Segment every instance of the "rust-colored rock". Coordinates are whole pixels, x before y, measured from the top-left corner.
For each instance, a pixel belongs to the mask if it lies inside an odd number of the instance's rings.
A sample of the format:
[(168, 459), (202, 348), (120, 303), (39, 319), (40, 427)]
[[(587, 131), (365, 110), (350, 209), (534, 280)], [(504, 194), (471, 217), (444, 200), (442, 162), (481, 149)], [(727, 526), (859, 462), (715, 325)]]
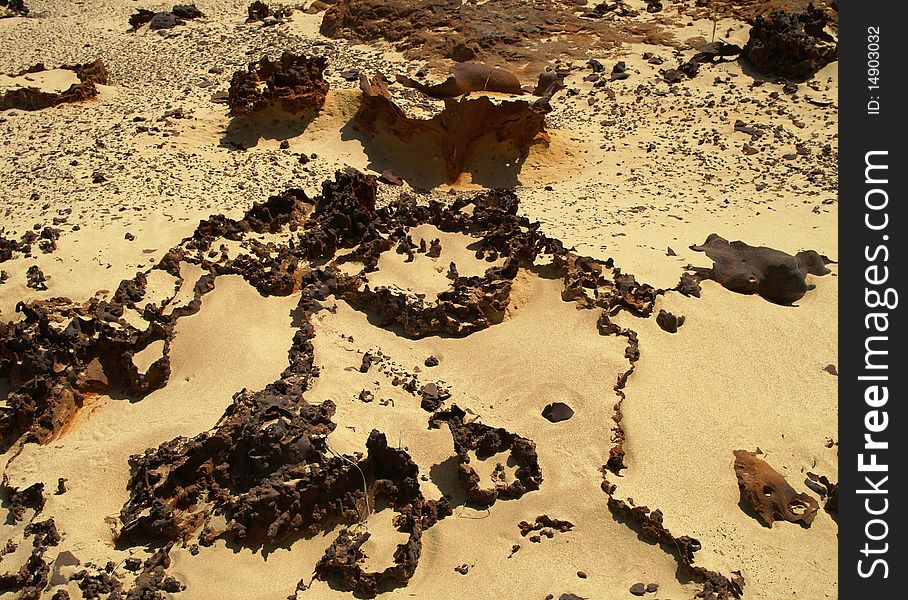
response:
[(790, 304), (802, 298), (806, 292), (815, 286), (806, 283), (806, 274), (821, 276), (830, 272), (826, 265), (832, 261), (811, 250), (802, 251), (793, 256), (768, 247), (754, 247), (740, 241), (730, 242), (714, 233), (708, 236), (704, 244), (691, 246), (692, 251), (705, 252), (714, 263), (712, 268), (697, 268), (693, 269), (700, 278), (713, 279), (730, 290), (745, 294), (758, 294), (768, 300), (781, 304)]
[(767, 526), (771, 527), (774, 521), (779, 520), (801, 523), (808, 527), (814, 519), (819, 507), (817, 501), (812, 497), (804, 493), (799, 493), (790, 486), (782, 475), (775, 471), (768, 463), (757, 457), (755, 453), (736, 449), (734, 467), (741, 493), (741, 497), (761, 518)]
[[(540, 253), (552, 257), (551, 269), (564, 281), (567, 299), (582, 308), (600, 310), (599, 333), (626, 337), (629, 368), (616, 382), (616, 426), (610, 463), (622, 467), (621, 391), (640, 354), (635, 333), (611, 323), (609, 313), (625, 310), (642, 317), (650, 316), (657, 291), (615, 268), (611, 260), (600, 263), (566, 250), (561, 242), (543, 235), (540, 225), (518, 215), (519, 199), (513, 191), (496, 190), (446, 203), (403, 195), (378, 206), (376, 178), (348, 168), (324, 183), (321, 194), (313, 199), (293, 189), (256, 204), (239, 220), (216, 214), (200, 222), (194, 233), (169, 250), (155, 267), (179, 279), (184, 263), (193, 263), (206, 272), (194, 286), (192, 302), (165, 315), (164, 306), (148, 303), (141, 309), (149, 327), (143, 331), (129, 325), (122, 313), (145, 302), (146, 272), (122, 283), (109, 301), (97, 299), (81, 304), (62, 299), (20, 304), (24, 319), (0, 325), (0, 376), (9, 378), (11, 393), (0, 419), (3, 441), (46, 441), (60, 432), (88, 394), (104, 393), (113, 386), (134, 390), (139, 398), (155, 385), (164, 385), (169, 369), (167, 350), (176, 320), (199, 309), (202, 295), (211, 290), (220, 274), (238, 273), (263, 294), (300, 294), (287, 366), (278, 379), (259, 391), (239, 391), (215, 427), (191, 438), (176, 438), (131, 457), (130, 497), (121, 510), (117, 542), (124, 546), (162, 542), (210, 544), (221, 537), (243, 546), (286, 543), (297, 536), (316, 534), (337, 523), (342, 529), (316, 568), (316, 576), (364, 596), (408, 582), (419, 560), (422, 532), (451, 512), (445, 501), (429, 502), (420, 494), (418, 469), (405, 450), (391, 448), (378, 430), (369, 435), (366, 454), (335, 455), (325, 438), (336, 426), (332, 401), (313, 403), (304, 396), (319, 368), (314, 363), (312, 318), (328, 298), (344, 299), (355, 308), (369, 309), (414, 337), (442, 333), (462, 335), (494, 325), (510, 300), (510, 288), (520, 269), (532, 267)], [(373, 349), (354, 368), (390, 377), (431, 412), (430, 427), (447, 424), (468, 503), (484, 506), (538, 489), (543, 477), (533, 441), (504, 429), (470, 421), (458, 406), (444, 407), (450, 394), (444, 386), (395, 369), (388, 358)], [(379, 301), (381, 287), (365, 292), (365, 280), (385, 252), (440, 254), (440, 243), (414, 244), (407, 230), (423, 224), (472, 237), (477, 258), (497, 263), (479, 277), (451, 276), (450, 286), (434, 302)], [(153, 564), (131, 563), (130, 570), (140, 573), (132, 590), (116, 569), (89, 567), (75, 575), (84, 596), (123, 594), (132, 599), (179, 591), (180, 583), (166, 574), (166, 555)], [(360, 525), (375, 508), (376, 498), (396, 513), (394, 524), (408, 535), (389, 566), (367, 572), (360, 548), (369, 536)], [(471, 456), (484, 459), (506, 451), (517, 468), (513, 481), (499, 465), (491, 483), (483, 488)], [(165, 355), (139, 379), (130, 364), (132, 354), (159, 339), (165, 340)], [(542, 537), (569, 529), (569, 523), (542, 516), (532, 525)], [(337, 267), (346, 261), (364, 266), (346, 275)], [(44, 497), (31, 491), (18, 504), (28, 506)], [(241, 250), (233, 256), (224, 241)]]
[(541, 515), (536, 517), (535, 521), (532, 524), (525, 521), (518, 522), (518, 528), (522, 537), (526, 537), (532, 532), (548, 529), (559, 532), (564, 533), (572, 530), (574, 526), (570, 521), (552, 518), (547, 515)]
[(236, 71), (232, 77), (228, 93), (228, 103), (231, 115), (235, 116), (248, 115), (273, 106), (293, 115), (305, 114), (312, 117), (321, 110), (328, 92), (329, 86), (323, 75), (328, 60), (322, 57), (309, 57), (285, 51), (277, 62), (273, 62), (266, 56), (258, 61), (250, 63), (245, 71)]
[[(36, 88), (24, 88), (12, 89), (0, 94), (0, 110), (16, 109), (27, 110), (39, 110), (65, 103), (80, 102), (94, 98), (98, 95), (97, 85), (106, 85), (108, 81), (108, 75), (104, 62), (99, 59), (91, 63), (58, 67), (61, 69), (74, 71), (81, 83), (73, 84), (67, 89), (61, 92), (49, 92), (40, 90)], [(43, 64), (38, 64), (12, 76), (16, 77), (48, 70)]]
[(370, 495), (374, 499), (384, 498), (397, 514), (394, 518), (394, 524), (398, 530), (408, 534), (407, 542), (398, 546), (394, 554), (394, 563), (379, 572), (367, 572), (362, 567), (365, 557), (360, 548), (372, 535), (366, 531), (356, 532), (343, 528), (314, 569), (318, 579), (337, 582), (343, 590), (358, 592), (368, 598), (376, 597), (379, 587), (406, 585), (416, 569), (421, 551), (421, 536), (423, 531), (451, 512), (446, 502), (425, 501), (420, 491), (417, 480), (418, 468), (405, 451), (389, 448), (384, 435), (373, 430), (367, 443), (369, 462), (364, 465), (363, 473), (371, 488)]
[(523, 65), (556, 59), (586, 59), (590, 48), (608, 48), (625, 40), (658, 42), (668, 38), (655, 25), (643, 23), (615, 23), (590, 17), (583, 3), (554, 0), (496, 0), (492, 2), (462, 2), (458, 0), (339, 0), (325, 12), (320, 30), (324, 36), (362, 41), (386, 40), (410, 59), (443, 58), (459, 62), (478, 60), (500, 64)]
[(450, 98), (477, 91), (496, 92), (516, 95), (520, 95), (524, 93), (519, 80), (514, 74), (505, 69), (473, 63), (459, 63), (451, 67), (450, 71), (452, 75), (442, 83), (431, 85), (423, 84), (407, 77), (398, 75), (395, 80), (402, 85), (416, 89), (429, 96), (436, 98)]

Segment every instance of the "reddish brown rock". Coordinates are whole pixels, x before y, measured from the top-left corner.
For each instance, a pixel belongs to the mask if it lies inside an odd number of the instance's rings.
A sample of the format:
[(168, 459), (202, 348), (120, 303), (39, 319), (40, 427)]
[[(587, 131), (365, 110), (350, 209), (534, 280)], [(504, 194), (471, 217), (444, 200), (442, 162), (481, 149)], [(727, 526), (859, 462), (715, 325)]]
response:
[[(491, 506), (498, 498), (507, 499), (518, 498), (531, 491), (538, 489), (543, 479), (534, 444), (531, 440), (527, 439), (501, 428), (495, 428), (476, 422), (464, 422), (466, 413), (455, 405), (449, 410), (436, 413), (430, 418), (430, 428), (437, 428), (443, 423), (447, 423), (453, 438), (455, 451), (459, 461), (458, 478), (467, 490), (467, 502), (478, 505)], [(499, 453), (509, 451), (509, 461), (516, 465), (515, 480), (509, 484), (499, 483), (490, 488), (482, 488), (479, 476), (470, 464), (469, 452), (474, 452), (480, 461)]]
[(623, 41), (649, 41), (656, 44), (669, 38), (653, 23), (616, 24), (596, 17), (581, 2), (565, 2), (557, 0), (497, 0), (493, 2), (461, 2), (457, 0), (339, 0), (325, 12), (320, 30), (324, 36), (362, 41), (386, 40), (410, 59), (443, 58), (459, 62), (481, 60), (494, 64), (524, 65), (557, 59), (587, 59), (588, 50), (609, 48)]
[(771, 527), (774, 521), (779, 520), (801, 523), (808, 527), (814, 519), (819, 507), (815, 499), (804, 493), (799, 493), (790, 486), (782, 475), (777, 472), (766, 462), (758, 458), (755, 453), (736, 449), (734, 466), (740, 489), (742, 501), (746, 502), (761, 518), (767, 526)]

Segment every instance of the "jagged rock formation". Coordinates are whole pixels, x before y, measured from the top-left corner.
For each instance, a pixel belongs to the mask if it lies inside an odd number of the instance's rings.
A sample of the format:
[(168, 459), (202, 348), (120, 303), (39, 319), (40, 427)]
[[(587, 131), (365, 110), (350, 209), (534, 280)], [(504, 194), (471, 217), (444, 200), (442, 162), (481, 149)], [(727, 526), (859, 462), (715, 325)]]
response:
[(256, 0), (250, 4), (247, 9), (247, 17), (246, 22), (250, 23), (258, 21), (264, 21), (264, 19), (272, 15), (272, 12), (269, 6), (260, 0)]
[(733, 598), (741, 598), (745, 582), (740, 572), (735, 571), (728, 577), (694, 564), (695, 554), (702, 547), (698, 540), (685, 535), (675, 537), (663, 524), (663, 514), (659, 509), (651, 510), (645, 506), (635, 506), (615, 497), (616, 486), (604, 478), (601, 487), (608, 496), (608, 507), (617, 520), (623, 522), (640, 535), (644, 539), (650, 542), (659, 544), (663, 550), (672, 556), (678, 564), (679, 574), (701, 584), (702, 588), (695, 597), (717, 600), (729, 600)]
[(343, 590), (354, 591), (368, 598), (377, 596), (379, 585), (390, 583), (404, 586), (415, 573), (421, 551), (421, 537), (423, 531), (451, 513), (451, 509), (444, 500), (438, 502), (425, 500), (419, 488), (417, 466), (405, 451), (389, 448), (385, 436), (373, 430), (367, 442), (368, 460), (360, 469), (367, 482), (371, 482), (370, 498), (385, 498), (396, 514), (394, 524), (398, 530), (408, 534), (408, 540), (394, 552), (394, 563), (379, 572), (365, 572), (361, 565), (365, 557), (360, 548), (371, 537), (368, 531), (357, 532), (346, 528), (342, 530), (315, 568), (316, 577), (328, 581), (337, 581)]
[[(530, 491), (538, 489), (543, 480), (534, 443), (528, 439), (499, 428), (495, 428), (473, 421), (463, 421), (467, 414), (455, 405), (449, 410), (435, 413), (430, 419), (430, 428), (439, 427), (441, 423), (447, 423), (454, 441), (454, 449), (458, 459), (458, 478), (467, 490), (467, 502), (483, 506), (491, 506), (498, 498), (507, 499), (518, 498)], [(474, 451), (479, 461), (505, 451), (509, 451), (509, 463), (516, 464), (515, 480), (508, 484), (499, 482), (492, 488), (481, 488), (480, 477), (470, 465), (469, 453)]]
[[(59, 69), (74, 71), (81, 83), (71, 85), (68, 89), (61, 92), (50, 92), (31, 87), (12, 89), (0, 94), (0, 110), (16, 109), (27, 110), (38, 110), (66, 103), (79, 102), (91, 99), (98, 95), (97, 85), (106, 85), (108, 81), (108, 75), (106, 65), (99, 59), (91, 63), (59, 67)], [(49, 70), (43, 65), (39, 63), (13, 76), (14, 77), (41, 72)]]
[(828, 13), (810, 4), (802, 13), (792, 13), (777, 9), (766, 15), (757, 16), (750, 31), (750, 36), (742, 54), (761, 73), (773, 74), (793, 80), (804, 80), (809, 78), (826, 65), (837, 59), (837, 44), (832, 36), (824, 30), (830, 22)]
[(811, 250), (799, 252), (795, 256), (767, 247), (754, 247), (740, 241), (729, 242), (716, 234), (710, 234), (704, 244), (691, 246), (692, 251), (705, 252), (714, 263), (712, 268), (690, 268), (702, 279), (713, 279), (728, 289), (743, 294), (758, 294), (768, 300), (781, 304), (790, 304), (802, 298), (806, 292), (815, 286), (806, 283), (806, 274), (821, 276), (831, 272), (824, 266), (832, 261)]
[[(659, 290), (635, 280), (608, 260), (600, 262), (565, 249), (560, 241), (543, 235), (540, 224), (518, 215), (519, 199), (513, 191), (495, 190), (447, 203), (404, 195), (378, 206), (376, 178), (349, 169), (324, 182), (321, 195), (311, 200), (302, 190), (292, 189), (255, 205), (239, 220), (216, 214), (200, 222), (194, 233), (169, 251), (156, 267), (179, 279), (182, 265), (189, 262), (204, 270), (189, 304), (165, 314), (163, 305), (148, 303), (141, 309), (149, 327), (141, 331), (123, 319), (123, 309), (136, 310), (145, 297), (145, 273), (123, 282), (110, 301), (96, 299), (80, 305), (61, 299), (19, 304), (24, 319), (0, 325), (0, 376), (10, 379), (11, 396), (0, 420), (3, 443), (51, 440), (79, 406), (80, 398), (117, 384), (140, 396), (165, 383), (170, 370), (167, 350), (176, 320), (199, 309), (202, 295), (213, 288), (219, 275), (237, 273), (263, 294), (300, 294), (297, 324), (285, 371), (263, 390), (238, 392), (216, 426), (191, 438), (177, 438), (131, 457), (130, 497), (121, 510), (117, 541), (122, 545), (188, 543), (210, 544), (223, 537), (242, 545), (274, 544), (321, 532), (335, 522), (343, 526), (316, 567), (316, 577), (369, 598), (385, 587), (405, 585), (415, 572), (421, 551), (422, 533), (451, 512), (446, 499), (427, 500), (421, 492), (419, 468), (405, 450), (391, 448), (378, 430), (369, 433), (365, 453), (339, 456), (328, 446), (327, 437), (336, 427), (334, 402), (310, 403), (305, 394), (319, 367), (314, 362), (313, 317), (329, 298), (346, 300), (354, 309), (376, 311), (380, 324), (394, 326), (410, 337), (439, 334), (465, 335), (495, 325), (509, 303), (512, 284), (520, 270), (533, 267), (541, 254), (563, 282), (562, 300), (599, 313), (599, 334), (625, 336), (628, 369), (617, 378), (613, 433), (606, 468), (616, 473), (625, 467), (621, 418), (622, 391), (641, 354), (636, 333), (613, 322), (610, 317), (623, 310), (642, 318), (651, 317)], [(399, 372), (388, 357), (370, 351), (363, 356), (360, 372), (378, 371), (396, 376), (402, 389), (419, 398), (431, 428), (448, 426), (458, 467), (458, 479), (470, 504), (486, 506), (538, 490), (544, 480), (534, 442), (512, 431), (471, 420), (459, 406), (443, 406), (452, 394), (440, 383), (421, 383), (415, 375)], [(452, 267), (449, 288), (431, 299), (366, 286), (367, 278), (385, 252), (438, 254), (441, 242), (416, 246), (406, 231), (421, 224), (471, 236), (476, 257), (494, 262), (481, 277), (461, 277)], [(614, 487), (605, 483), (611, 511), (676, 557), (682, 574), (703, 584), (701, 597), (738, 598), (743, 582), (737, 574), (728, 578), (692, 564), (698, 541), (671, 535), (661, 524), (661, 513), (629, 505), (613, 497)], [(407, 538), (384, 569), (366, 572), (362, 547), (371, 534), (363, 527), (379, 499), (395, 513), (394, 524)], [(180, 583), (166, 574), (168, 545), (160, 556), (143, 567), (126, 597), (140, 598), (179, 590)], [(82, 570), (74, 576), (86, 594), (122, 592), (128, 582), (112, 569)], [(487, 458), (506, 451), (516, 470), (510, 481), (501, 465), (491, 485), (482, 483), (470, 460)], [(11, 491), (8, 505), (15, 515), (43, 505), (43, 486)], [(144, 375), (137, 372), (130, 357), (153, 341), (164, 340), (164, 354)], [(526, 531), (570, 530), (569, 522), (539, 517)], [(677, 291), (698, 292), (695, 276), (680, 282)], [(347, 261), (362, 264), (360, 271), (338, 268)], [(31, 582), (14, 575), (11, 584), (23, 588)], [(232, 240), (232, 252), (218, 242)]]
[(0, 264), (12, 259), (16, 254), (20, 254), (26, 258), (32, 256), (33, 245), (37, 242), (38, 247), (41, 252), (45, 254), (54, 252), (57, 247), (56, 243), (59, 238), (61, 232), (59, 229), (51, 227), (44, 227), (39, 233), (34, 230), (28, 230), (17, 240), (3, 237), (3, 229), (0, 229)]
[(734, 467), (741, 493), (741, 497), (761, 518), (767, 526), (771, 527), (774, 521), (781, 520), (792, 522), (802, 522), (806, 527), (812, 523), (819, 508), (817, 501), (806, 493), (799, 493), (790, 486), (782, 475), (775, 471), (768, 463), (757, 457), (755, 453), (737, 449), (734, 453), (735, 458)]
[(285, 51), (277, 62), (273, 62), (266, 56), (260, 60), (249, 64), (246, 71), (236, 71), (232, 77), (228, 93), (228, 103), (231, 115), (235, 116), (248, 115), (269, 107), (275, 107), (292, 114), (306, 113), (313, 116), (323, 107), (329, 86), (323, 75), (328, 60), (321, 57), (308, 57)]
[[(207, 274), (194, 284), (193, 301), (164, 315), (160, 306), (148, 304), (141, 310), (149, 325), (141, 331), (124, 318), (124, 309), (137, 310), (137, 304), (144, 298), (146, 281), (145, 273), (139, 273), (131, 280), (123, 280), (110, 301), (95, 298), (80, 304), (63, 297), (18, 303), (16, 309), (23, 317), (17, 322), (0, 322), (0, 376), (8, 379), (10, 391), (6, 404), (0, 411), (0, 443), (6, 448), (18, 441), (44, 443), (54, 438), (84, 404), (89, 395), (106, 393), (113, 388), (141, 397), (165, 385), (170, 373), (169, 346), (177, 319), (199, 311), (202, 296), (213, 288), (213, 276)], [(162, 356), (152, 363), (144, 373), (140, 373), (132, 360), (135, 354), (157, 341), (164, 341)], [(169, 254), (155, 268), (170, 272), (182, 283), (174, 254)]]

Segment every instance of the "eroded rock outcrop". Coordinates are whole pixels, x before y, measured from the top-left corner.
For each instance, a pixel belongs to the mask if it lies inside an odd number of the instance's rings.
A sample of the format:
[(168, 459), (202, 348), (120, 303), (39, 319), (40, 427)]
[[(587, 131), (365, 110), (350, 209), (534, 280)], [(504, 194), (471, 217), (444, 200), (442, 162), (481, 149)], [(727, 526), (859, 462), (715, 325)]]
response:
[(32, 229), (25, 232), (18, 240), (4, 237), (4, 231), (0, 228), (0, 263), (12, 260), (18, 253), (27, 258), (33, 255), (33, 246), (37, 245), (40, 251), (45, 254), (54, 252), (57, 248), (56, 243), (60, 236), (61, 231), (53, 227), (45, 227), (39, 232)]
[[(108, 81), (108, 73), (104, 63), (99, 59), (91, 63), (62, 66), (58, 69), (73, 71), (79, 79), (79, 83), (72, 84), (68, 89), (58, 92), (41, 90), (35, 87), (26, 87), (10, 89), (5, 92), (0, 93), (0, 110), (16, 109), (27, 110), (39, 110), (66, 103), (82, 102), (96, 97), (99, 92), (97, 85), (106, 85)], [(42, 64), (37, 64), (13, 76), (17, 77), (49, 70)]]
[[(43, 443), (53, 438), (82, 406), (89, 394), (105, 393), (109, 388), (117, 388), (141, 396), (164, 385), (170, 372), (167, 349), (172, 333), (172, 324), (168, 322), (153, 322), (144, 330), (139, 330), (123, 319), (124, 304), (130, 301), (117, 295), (109, 302), (95, 298), (80, 305), (62, 297), (18, 304), (16, 308), (23, 318), (15, 323), (0, 323), (0, 375), (9, 381), (10, 390), (6, 405), (0, 411), (0, 440), (7, 447), (24, 436), (24, 441)], [(145, 373), (140, 373), (132, 360), (135, 353), (160, 340), (165, 341), (164, 355), (152, 364)]]
[(799, 522), (806, 526), (812, 524), (819, 507), (817, 501), (812, 497), (804, 493), (799, 493), (788, 484), (784, 477), (754, 453), (737, 449), (734, 453), (735, 458), (734, 467), (741, 493), (741, 497), (761, 518), (767, 526), (771, 527), (774, 521), (781, 520), (792, 522)]
[(497, 0), (493, 2), (462, 2), (455, 0), (338, 0), (325, 13), (320, 30), (323, 35), (360, 41), (387, 40), (410, 59), (443, 58), (464, 62), (478, 59), (505, 64), (536, 64), (542, 55), (548, 60), (556, 58), (586, 58), (588, 49), (608, 47), (625, 40), (660, 39), (660, 34), (655, 26), (641, 24), (617, 26), (605, 20), (590, 18), (583, 3), (554, 0)]
[(293, 115), (304, 114), (315, 116), (324, 104), (329, 86), (323, 75), (328, 60), (321, 57), (309, 57), (285, 51), (277, 62), (273, 62), (266, 56), (258, 61), (250, 63), (245, 71), (236, 71), (232, 77), (228, 93), (228, 103), (231, 115), (235, 116), (248, 115), (273, 106)]
[(743, 51), (745, 58), (760, 72), (779, 76), (794, 80), (808, 79), (825, 66), (837, 59), (837, 43), (825, 29), (830, 22), (827, 12), (810, 4), (802, 13), (792, 13), (777, 9), (766, 15), (757, 16), (753, 23), (748, 41)]
[[(17, 592), (19, 600), (39, 600), (49, 583), (50, 564), (45, 558), (45, 554), (52, 548), (58, 545), (62, 538), (53, 518), (42, 519), (45, 500), (43, 493), (43, 484), (39, 483), (22, 490), (18, 490), (4, 485), (0, 486), (0, 496), (4, 501), (4, 506), (9, 508), (8, 523), (15, 523), (23, 520), (27, 510), (34, 511), (25, 526), (20, 544), (31, 542), (31, 550), (23, 564), (14, 570), (4, 570), (0, 571), (0, 593)], [(15, 549), (20, 545), (10, 539), (0, 557), (7, 552)]]
[(373, 430), (367, 443), (369, 461), (363, 474), (367, 482), (372, 481), (371, 498), (386, 500), (390, 508), (396, 513), (393, 523), (398, 530), (408, 534), (408, 540), (396, 548), (393, 564), (378, 572), (364, 571), (363, 564), (366, 557), (360, 549), (371, 535), (368, 531), (343, 529), (315, 567), (316, 576), (324, 580), (337, 582), (342, 589), (357, 592), (368, 598), (375, 597), (381, 584), (405, 585), (414, 574), (420, 557), (422, 532), (452, 512), (445, 501), (426, 501), (419, 488), (417, 466), (405, 451), (389, 448), (384, 435)]
[[(94, 300), (81, 306), (65, 300), (23, 304), (24, 320), (0, 326), (5, 372), (22, 401), (13, 400), (2, 418), (10, 439), (49, 440), (78, 403), (65, 394), (101, 393), (115, 381), (131, 385), (135, 373), (117, 357), (128, 357), (152, 338), (165, 340), (165, 353), (157, 363), (162, 382), (166, 381), (167, 347), (175, 320), (200, 308), (201, 298), (222, 274), (239, 274), (263, 294), (300, 293), (287, 369), (263, 390), (238, 392), (215, 427), (191, 438), (176, 438), (131, 457), (130, 497), (121, 510), (117, 540), (122, 545), (195, 542), (204, 545), (223, 538), (244, 546), (279, 543), (324, 531), (335, 522), (343, 527), (316, 567), (316, 576), (344, 589), (372, 597), (379, 589), (407, 584), (419, 561), (423, 532), (451, 512), (445, 500), (429, 501), (421, 495), (419, 469), (405, 450), (390, 448), (381, 431), (369, 433), (365, 454), (337, 455), (326, 440), (335, 427), (333, 401), (313, 403), (305, 396), (311, 380), (318, 372), (313, 349), (313, 315), (327, 308), (326, 299), (343, 299), (355, 308), (374, 311), (412, 337), (439, 333), (462, 334), (493, 326), (510, 301), (510, 288), (521, 269), (533, 268), (542, 254), (549, 270), (564, 281), (563, 299), (583, 309), (600, 311), (599, 333), (626, 337), (629, 368), (616, 381), (615, 427), (608, 464), (623, 469), (622, 389), (640, 355), (636, 333), (613, 323), (608, 315), (624, 310), (640, 317), (650, 317), (658, 290), (637, 281), (611, 264), (579, 256), (542, 232), (540, 224), (518, 214), (519, 200), (514, 191), (496, 190), (446, 203), (404, 195), (378, 206), (376, 178), (348, 168), (323, 184), (322, 193), (313, 200), (294, 188), (255, 205), (239, 220), (216, 214), (200, 222), (194, 233), (164, 255), (156, 267), (179, 279), (183, 263), (192, 263), (206, 273), (197, 281), (192, 302), (167, 313), (161, 305), (148, 303), (140, 310), (150, 327), (143, 332), (125, 323), (121, 310), (136, 310), (145, 299), (145, 274), (123, 282), (110, 301)], [(448, 426), (467, 502), (486, 507), (500, 499), (518, 498), (539, 488), (543, 480), (534, 442), (509, 430), (469, 420), (467, 410), (444, 406), (453, 393), (440, 383), (422, 382), (371, 351), (362, 357), (361, 372), (377, 371), (393, 378), (430, 413), (430, 427)], [(422, 224), (470, 236), (476, 257), (494, 263), (479, 277), (462, 277), (449, 268), (450, 287), (422, 304), (395, 300), (383, 286), (366, 291), (367, 274), (376, 269), (383, 252), (441, 253), (440, 243), (415, 245), (407, 231)], [(395, 512), (394, 525), (407, 536), (388, 566), (373, 571), (366, 568), (362, 548), (370, 533), (363, 524), (381, 504)], [(162, 561), (136, 565), (135, 597), (180, 589)], [(79, 586), (91, 592), (123, 593), (129, 581), (107, 567), (79, 571)], [(474, 462), (507, 452), (514, 476), (499, 464), (490, 483), (481, 481)], [(540, 530), (568, 530), (569, 522), (536, 519)], [(23, 490), (20, 504), (30, 507), (35, 493)], [(360, 271), (339, 268), (344, 262), (361, 264)], [(35, 394), (28, 387), (33, 380), (43, 386)]]
[(813, 286), (806, 282), (807, 274), (821, 276), (830, 272), (826, 265), (832, 261), (812, 250), (802, 251), (793, 256), (768, 247), (754, 247), (740, 241), (729, 242), (716, 234), (710, 234), (704, 244), (691, 246), (692, 251), (705, 252), (714, 263), (712, 268), (692, 268), (699, 277), (716, 281), (728, 289), (742, 294), (758, 294), (768, 300), (781, 304), (790, 304), (802, 298)]
[[(483, 144), (493, 144), (500, 148), (507, 145), (517, 161), (522, 162), (528, 154), (531, 144), (538, 138), (546, 139), (545, 118), (549, 110), (548, 97), (532, 102), (525, 100), (495, 99), (485, 96), (444, 99), (444, 109), (430, 119), (410, 118), (393, 100), (385, 76), (378, 75), (369, 80), (361, 74), (360, 87), (363, 93), (362, 103), (352, 122), (359, 130), (373, 137), (390, 135), (401, 143), (418, 144), (432, 154), (441, 156), (444, 162), (445, 176), (448, 183), (454, 183), (465, 170), (468, 163), (475, 158)], [(426, 88), (430, 93), (455, 92), (465, 85), (467, 89), (479, 83), (471, 78), (458, 81), (456, 77), (438, 86)]]
[(247, 17), (246, 22), (250, 23), (258, 21), (263, 21), (268, 17), (272, 15), (272, 10), (268, 5), (260, 0), (256, 0), (247, 7)]

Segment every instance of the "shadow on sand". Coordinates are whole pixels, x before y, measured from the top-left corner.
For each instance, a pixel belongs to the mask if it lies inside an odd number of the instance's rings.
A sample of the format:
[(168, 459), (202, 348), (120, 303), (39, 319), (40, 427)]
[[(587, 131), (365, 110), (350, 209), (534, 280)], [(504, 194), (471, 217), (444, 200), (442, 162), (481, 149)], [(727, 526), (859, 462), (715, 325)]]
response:
[(302, 135), (318, 113), (315, 111), (294, 115), (276, 108), (269, 108), (249, 115), (233, 117), (220, 141), (220, 146), (232, 149), (248, 149), (257, 146), (261, 140), (271, 140), (282, 141), (291, 139)]

